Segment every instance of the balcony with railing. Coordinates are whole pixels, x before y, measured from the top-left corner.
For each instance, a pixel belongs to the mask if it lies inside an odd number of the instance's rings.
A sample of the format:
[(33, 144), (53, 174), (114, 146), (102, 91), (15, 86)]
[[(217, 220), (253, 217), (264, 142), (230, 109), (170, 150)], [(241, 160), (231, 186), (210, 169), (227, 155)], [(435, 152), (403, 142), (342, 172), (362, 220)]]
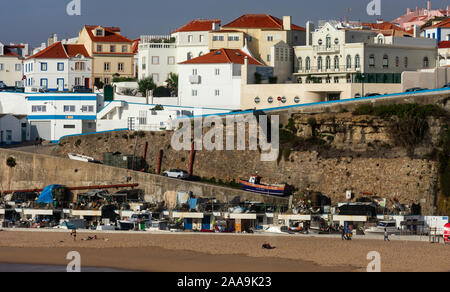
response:
[(301, 69), (297, 69), (297, 74), (319, 74), (348, 73), (356, 73), (361, 72), (361, 68), (353, 66), (349, 67), (345, 65), (344, 65), (336, 67), (334, 65), (330, 68), (326, 68), (326, 66), (323, 66), (320, 68), (316, 66), (311, 66), (309, 70), (304, 67)]
[(338, 53), (340, 50), (340, 46), (338, 45), (314, 45), (313, 47), (313, 51), (317, 53)]

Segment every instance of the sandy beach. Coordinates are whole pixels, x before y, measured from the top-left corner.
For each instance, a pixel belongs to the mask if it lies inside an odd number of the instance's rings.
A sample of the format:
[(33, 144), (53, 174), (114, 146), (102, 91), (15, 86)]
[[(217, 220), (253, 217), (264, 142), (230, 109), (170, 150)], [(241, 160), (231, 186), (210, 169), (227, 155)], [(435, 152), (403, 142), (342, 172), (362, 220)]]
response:
[[(94, 234), (79, 233), (75, 242), (67, 232), (35, 232), (2, 230), (0, 234), (0, 263), (52, 265), (67, 265), (66, 254), (70, 251), (78, 251), (81, 255), (81, 265), (87, 267), (102, 267), (133, 271), (174, 272), (268, 272), (329, 271), (366, 271), (366, 267), (369, 262), (366, 257), (371, 250), (381, 253), (381, 271), (449, 271), (450, 246), (441, 244), (431, 244), (427, 242), (399, 241), (385, 242), (381, 240), (357, 239), (346, 241), (336, 238), (329, 238), (294, 236), (278, 236), (215, 234), (128, 234), (96, 233), (98, 240), (81, 240)], [(266, 241), (277, 248), (271, 250), (265, 250), (260, 247)]]

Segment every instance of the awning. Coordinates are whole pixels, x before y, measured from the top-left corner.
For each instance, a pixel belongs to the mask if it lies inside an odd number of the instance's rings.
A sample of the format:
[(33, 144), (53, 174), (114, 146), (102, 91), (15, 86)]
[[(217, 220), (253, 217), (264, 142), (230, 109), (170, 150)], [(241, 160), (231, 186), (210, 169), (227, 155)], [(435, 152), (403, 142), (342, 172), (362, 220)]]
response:
[(195, 219), (195, 218), (199, 219), (203, 219), (204, 218), (204, 214), (203, 213), (195, 212), (173, 212), (172, 217), (175, 218), (191, 218)]
[(239, 213), (231, 213), (229, 218), (232, 219), (243, 219), (256, 220), (257, 218), (257, 214)]
[(24, 209), (23, 211), (24, 215), (53, 215), (53, 210), (43, 209)]

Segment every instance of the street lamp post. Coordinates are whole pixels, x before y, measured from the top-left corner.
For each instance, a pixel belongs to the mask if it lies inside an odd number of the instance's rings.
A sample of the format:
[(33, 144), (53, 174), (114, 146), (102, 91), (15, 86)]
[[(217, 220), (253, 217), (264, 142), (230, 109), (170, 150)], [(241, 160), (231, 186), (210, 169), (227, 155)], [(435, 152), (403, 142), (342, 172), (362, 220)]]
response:
[(361, 74), (362, 88), (362, 93), (361, 97), (364, 97), (365, 96), (364, 91), (364, 83), (365, 75), (363, 74)]

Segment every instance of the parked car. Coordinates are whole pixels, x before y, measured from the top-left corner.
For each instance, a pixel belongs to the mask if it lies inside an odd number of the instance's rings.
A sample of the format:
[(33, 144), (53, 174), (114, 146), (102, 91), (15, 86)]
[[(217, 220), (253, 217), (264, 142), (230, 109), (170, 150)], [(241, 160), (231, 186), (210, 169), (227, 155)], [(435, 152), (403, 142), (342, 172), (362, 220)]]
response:
[(72, 92), (77, 93), (92, 93), (92, 89), (88, 88), (84, 86), (74, 86), (72, 90)]
[(0, 88), (6, 87), (6, 84), (2, 81), (0, 81)]
[(441, 88), (450, 88), (450, 83), (446, 83), (448, 84), (446, 84)]
[(163, 176), (174, 178), (184, 179), (189, 177), (189, 175), (186, 171), (178, 169), (171, 169), (173, 170), (168, 170), (163, 172)]
[(357, 93), (356, 93), (354, 97), (357, 98), (361, 98), (361, 94)]
[(415, 92), (428, 90), (427, 88), (413, 87), (415, 88), (410, 88), (405, 91), (406, 92)]
[(378, 93), (369, 93), (364, 96), (367, 97), (379, 96), (382, 94)]

